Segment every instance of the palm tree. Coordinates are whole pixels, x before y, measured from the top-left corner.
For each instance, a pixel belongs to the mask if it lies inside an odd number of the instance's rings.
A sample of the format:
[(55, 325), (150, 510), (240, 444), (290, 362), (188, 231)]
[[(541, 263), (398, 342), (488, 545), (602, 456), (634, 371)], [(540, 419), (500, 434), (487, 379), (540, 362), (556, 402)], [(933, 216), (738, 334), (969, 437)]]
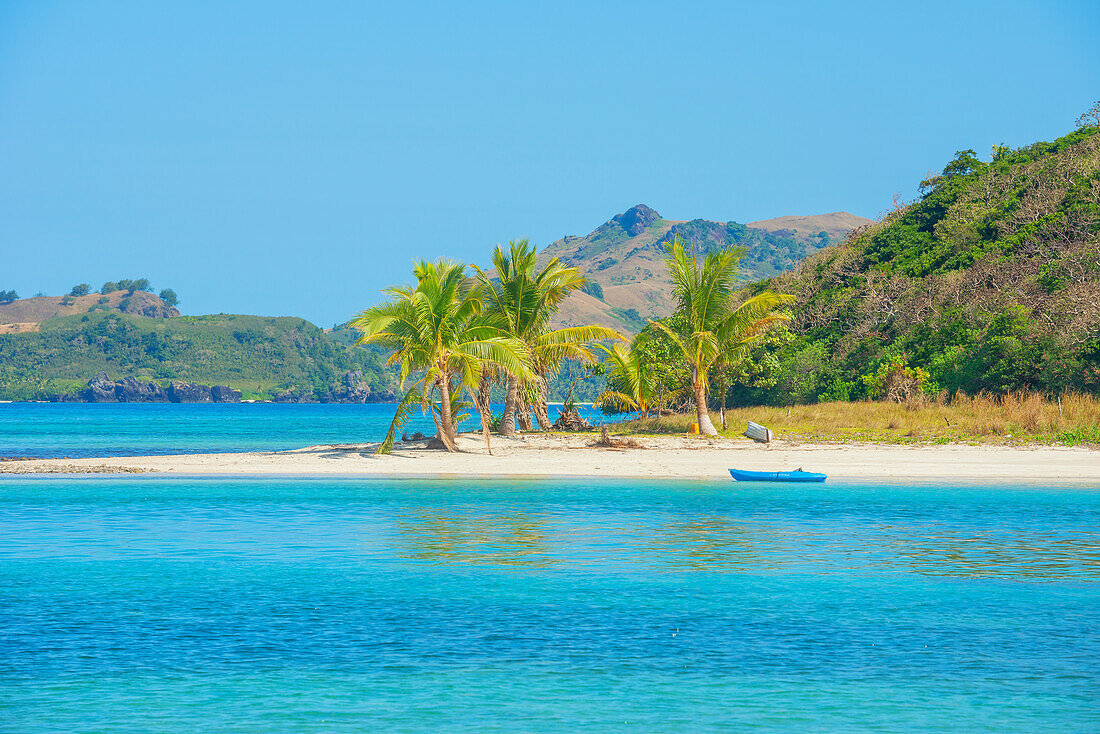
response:
[(595, 398), (597, 403), (608, 405), (620, 410), (637, 412), (643, 419), (675, 395), (662, 391), (658, 364), (644, 354), (643, 345), (646, 338), (641, 334), (635, 337), (628, 349), (617, 343), (609, 347), (598, 345), (609, 357), (609, 370), (607, 376), (608, 389)]
[[(484, 370), (491, 365), (530, 380), (530, 353), (522, 342), (509, 336), (484, 318), (481, 289), (466, 274), (462, 264), (441, 260), (434, 263), (418, 261), (413, 264), (417, 287), (398, 286), (384, 290), (391, 300), (360, 313), (350, 324), (362, 332), (357, 344), (374, 343), (390, 350), (389, 364), (400, 364), (400, 378), (402, 389), (410, 375), (419, 375), (401, 400), (385, 440), (378, 453), (390, 452), (396, 433), (417, 401), (425, 411), (431, 409), (440, 439), (449, 452), (457, 450), (453, 406), (460, 390), (475, 390)], [(482, 425), (488, 447), (488, 422), (482, 414)]]
[(693, 247), (689, 252), (677, 235), (668, 247), (667, 263), (677, 303), (677, 314), (685, 323), (684, 334), (678, 334), (662, 322), (653, 322), (670, 337), (682, 353), (689, 369), (697, 412), (699, 431), (705, 435), (718, 436), (707, 410), (706, 394), (710, 368), (720, 360), (737, 359), (752, 342), (760, 338), (772, 324), (790, 319), (787, 315), (775, 311), (779, 306), (792, 300), (791, 296), (765, 291), (756, 294), (739, 304), (735, 304), (735, 289), (739, 281), (739, 261), (745, 251), (741, 248), (734, 248), (708, 253), (703, 261), (699, 262)]
[(578, 269), (565, 266), (555, 257), (538, 270), (536, 251), (527, 239), (509, 241), (507, 250), (498, 244), (492, 258), (495, 273), (487, 273), (475, 268), (484, 291), (490, 316), (503, 332), (524, 343), (530, 353), (534, 384), (525, 384), (520, 375), (506, 370), (507, 392), (500, 430), (502, 435), (514, 435), (517, 412), (523, 410), (532, 391), (536, 396), (533, 401), (535, 417), (543, 431), (551, 428), (547, 408), (547, 375), (553, 372), (563, 359), (570, 358), (592, 361), (594, 357), (587, 345), (600, 340), (624, 340), (623, 336), (610, 328), (594, 325), (549, 329), (549, 322), (565, 298), (583, 285), (584, 279)]

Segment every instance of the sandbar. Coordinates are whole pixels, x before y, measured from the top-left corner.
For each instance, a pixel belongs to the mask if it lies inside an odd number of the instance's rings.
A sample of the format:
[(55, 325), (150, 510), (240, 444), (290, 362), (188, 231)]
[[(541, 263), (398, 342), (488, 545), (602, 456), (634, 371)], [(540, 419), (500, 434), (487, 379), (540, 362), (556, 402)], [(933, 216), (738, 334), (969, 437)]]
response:
[(251, 475), (347, 476), (522, 477), (618, 477), (728, 479), (729, 467), (766, 471), (797, 469), (827, 473), (831, 479), (1006, 481), (1059, 481), (1100, 484), (1100, 451), (1091, 448), (1037, 445), (1006, 446), (953, 444), (932, 446), (869, 444), (811, 444), (780, 440), (764, 445), (744, 439), (661, 436), (635, 438), (640, 448), (612, 449), (593, 446), (596, 436), (583, 434), (531, 434), (509, 439), (493, 436), (491, 456), (480, 438), (466, 433), (458, 438), (461, 452), (452, 454), (417, 443), (397, 444), (390, 455), (376, 455), (377, 443), (310, 446), (296, 450), (76, 459), (31, 459), (0, 462), (0, 473), (45, 474), (161, 473), (197, 476)]

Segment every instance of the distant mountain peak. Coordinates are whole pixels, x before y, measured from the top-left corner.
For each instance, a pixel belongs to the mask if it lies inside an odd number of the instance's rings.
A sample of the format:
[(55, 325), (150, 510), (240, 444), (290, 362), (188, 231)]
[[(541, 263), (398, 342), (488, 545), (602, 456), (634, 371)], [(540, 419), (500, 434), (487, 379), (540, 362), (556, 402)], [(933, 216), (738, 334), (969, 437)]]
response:
[(651, 223), (661, 219), (660, 214), (646, 204), (639, 204), (612, 218), (612, 221), (618, 224), (631, 236), (637, 236), (644, 232)]
[(664, 220), (654, 208), (639, 204), (609, 219), (585, 237), (568, 236), (549, 245), (539, 253), (542, 263), (554, 257), (567, 265), (579, 268), (589, 283), (585, 293), (572, 294), (565, 302), (555, 321), (557, 327), (597, 323), (628, 332), (636, 332), (645, 325), (645, 319), (668, 316), (674, 304), (673, 291), (664, 260), (664, 244), (678, 235), (691, 242), (702, 252), (733, 246), (745, 247), (747, 251), (742, 263), (750, 280), (770, 277), (795, 266), (803, 257), (843, 238), (850, 230), (870, 221), (845, 213), (783, 218), (755, 223), (762, 226), (755, 228), (734, 222), (717, 222), (700, 219), (685, 221)]

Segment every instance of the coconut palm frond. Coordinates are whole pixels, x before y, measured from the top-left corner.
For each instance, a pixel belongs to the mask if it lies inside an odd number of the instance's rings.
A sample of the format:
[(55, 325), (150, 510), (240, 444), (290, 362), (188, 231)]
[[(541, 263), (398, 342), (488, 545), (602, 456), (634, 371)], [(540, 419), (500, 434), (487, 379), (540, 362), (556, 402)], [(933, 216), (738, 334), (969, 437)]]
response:
[(487, 339), (469, 341), (456, 347), (456, 352), (490, 362), (501, 367), (508, 372), (524, 380), (530, 380), (533, 376), (530, 366), (530, 353), (524, 343), (517, 339), (506, 337), (495, 337)]
[(608, 405), (621, 412), (632, 411), (640, 411), (639, 405), (633, 397), (625, 393), (612, 390), (608, 390), (598, 395), (594, 402), (597, 405)]
[(413, 405), (422, 398), (419, 388), (415, 386), (408, 390), (399, 403), (390, 427), (384, 440), (375, 453), (380, 454), (387, 454), (391, 452), (397, 433), (407, 421)]

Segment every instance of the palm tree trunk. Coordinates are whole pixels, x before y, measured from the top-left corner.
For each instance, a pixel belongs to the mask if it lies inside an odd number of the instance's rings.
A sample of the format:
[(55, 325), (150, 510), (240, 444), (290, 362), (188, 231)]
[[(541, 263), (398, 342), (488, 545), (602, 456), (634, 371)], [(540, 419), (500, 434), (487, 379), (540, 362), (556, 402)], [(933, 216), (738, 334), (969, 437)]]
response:
[(450, 399), (450, 381), (448, 376), (444, 376), (439, 382), (441, 397), (441, 414), (440, 437), (449, 452), (456, 452), (457, 448), (455, 432), (452, 417)]
[(532, 423), (530, 406), (525, 402), (527, 401), (521, 399), (517, 407), (516, 417), (521, 430), (526, 431), (532, 431)]
[(475, 398), (484, 437), (488, 453), (492, 455), (490, 436), (491, 431), (490, 427), (491, 407), (490, 403), (491, 383), (491, 378), (488, 370), (483, 370), (478, 392)]
[(548, 431), (552, 429), (552, 425), (549, 420), (547, 399), (548, 393), (548, 381), (545, 375), (539, 375), (538, 380), (538, 399), (534, 407), (534, 411), (536, 419), (541, 430)]
[(508, 374), (506, 379), (507, 381), (507, 388), (504, 411), (500, 424), (499, 433), (504, 436), (513, 436), (516, 431), (516, 416), (517, 406), (520, 400), (519, 393), (519, 381), (514, 375)]
[(706, 400), (706, 381), (705, 376), (700, 375), (697, 370), (693, 367), (693, 386), (695, 399), (697, 410), (697, 419), (700, 433), (709, 436), (717, 436), (718, 434), (710, 418)]
[(720, 382), (722, 394), (721, 396), (720, 411), (721, 424), (723, 432), (727, 431), (726, 410), (726, 401), (727, 395), (726, 376), (723, 371)]

